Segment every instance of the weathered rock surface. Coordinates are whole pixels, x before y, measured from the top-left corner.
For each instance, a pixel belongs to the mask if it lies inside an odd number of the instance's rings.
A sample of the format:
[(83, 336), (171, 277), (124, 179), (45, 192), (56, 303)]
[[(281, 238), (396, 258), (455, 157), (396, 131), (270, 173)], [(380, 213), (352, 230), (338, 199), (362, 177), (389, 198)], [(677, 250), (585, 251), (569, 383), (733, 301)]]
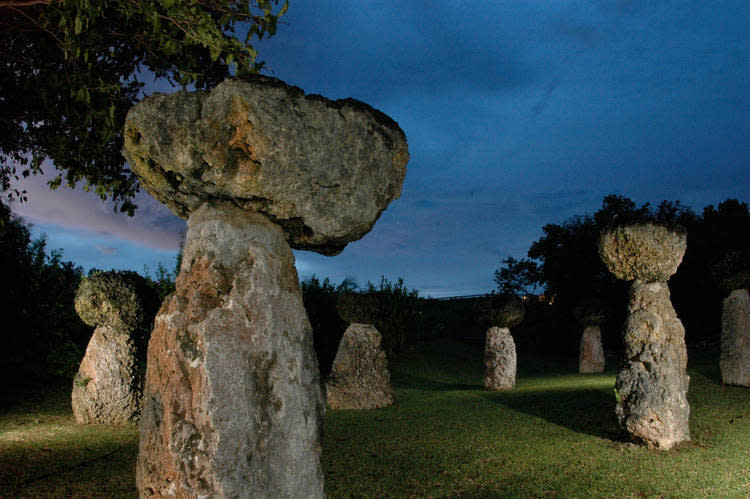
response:
[(750, 386), (750, 295), (747, 289), (734, 290), (723, 302), (720, 367), (723, 382), (727, 384), (746, 386)]
[(136, 361), (136, 347), (131, 336), (108, 326), (101, 326), (96, 328), (90, 340), (84, 357), (74, 378), (71, 400), (74, 418), (78, 424), (123, 424), (137, 421), (140, 413), (141, 378)]
[(615, 386), (618, 400), (616, 410), (620, 424), (635, 438), (645, 442), (648, 446), (666, 450), (683, 441), (689, 440), (689, 407), (686, 396), (690, 378), (686, 375), (687, 353), (684, 340), (684, 328), (671, 304), (669, 288), (666, 281), (677, 268), (685, 251), (685, 235), (666, 232), (664, 228), (651, 225), (640, 225), (616, 229), (602, 235), (599, 244), (600, 255), (610, 271), (622, 279), (635, 279), (631, 286), (624, 335), (626, 362), (618, 375)]
[(485, 361), (485, 372), (484, 383), (486, 388), (492, 390), (505, 390), (513, 388), (515, 385), (517, 363), (515, 343), (507, 327), (492, 327), (487, 330), (484, 359)]
[(76, 422), (83, 424), (121, 424), (137, 421), (140, 413), (140, 402), (142, 382), (137, 363), (139, 351), (134, 333), (144, 320), (144, 308), (138, 289), (137, 275), (112, 272), (100, 272), (83, 280), (78, 289), (75, 299), (75, 309), (84, 322), (96, 327), (74, 380), (71, 398), (72, 409)]
[(347, 292), (339, 294), (336, 305), (337, 311), (342, 320), (349, 323), (368, 324), (373, 324), (378, 321), (380, 312), (380, 306), (377, 296), (370, 294)]
[(144, 321), (144, 306), (138, 291), (139, 283), (135, 281), (141, 278), (133, 273), (126, 273), (114, 271), (100, 272), (83, 280), (79, 286), (74, 303), (76, 311), (83, 321), (90, 326), (108, 326), (128, 333), (133, 330)]
[(684, 255), (686, 248), (686, 239), (685, 235), (670, 230), (662, 226), (653, 224), (642, 224), (615, 228), (602, 234), (599, 246), (599, 253), (602, 260), (608, 268), (617, 278), (629, 281), (637, 278), (647, 282), (667, 281), (669, 277), (675, 273)]
[(386, 355), (381, 345), (381, 335), (374, 325), (353, 323), (346, 330), (341, 340), (326, 387), (327, 403), (331, 409), (373, 409), (393, 405), (393, 391), (391, 387)]
[(326, 254), (336, 254), (349, 242), (360, 238), (369, 231), (389, 202), (399, 196), (409, 157), (404, 133), (389, 117), (365, 104), (351, 99), (332, 101), (316, 95), (309, 95), (274, 78), (255, 76), (226, 80), (210, 92), (155, 94), (145, 99), (129, 112), (125, 127), (125, 156), (146, 189), (183, 219), (208, 200), (223, 200), (248, 210), (263, 213), (286, 229), (288, 239), (294, 248), (314, 250)]
[(137, 470), (137, 483), (140, 496), (213, 497), (321, 497), (324, 491), (320, 462), (320, 437), (323, 408), (310, 326), (304, 309), (293, 257), (282, 229), (260, 214), (248, 212), (225, 203), (208, 203), (193, 213), (189, 219), (182, 264), (173, 295), (166, 300), (156, 320), (149, 348)]
[(508, 328), (513, 327), (519, 324), (523, 321), (525, 310), (522, 302), (516, 295), (505, 295), (499, 294), (497, 295), (491, 295), (477, 302), (474, 307), (474, 313), (478, 322), (489, 327), (495, 327)]
[(600, 373), (604, 371), (605, 367), (605, 360), (601, 337), (601, 330), (599, 325), (586, 325), (584, 329), (580, 342), (579, 353), (579, 373)]

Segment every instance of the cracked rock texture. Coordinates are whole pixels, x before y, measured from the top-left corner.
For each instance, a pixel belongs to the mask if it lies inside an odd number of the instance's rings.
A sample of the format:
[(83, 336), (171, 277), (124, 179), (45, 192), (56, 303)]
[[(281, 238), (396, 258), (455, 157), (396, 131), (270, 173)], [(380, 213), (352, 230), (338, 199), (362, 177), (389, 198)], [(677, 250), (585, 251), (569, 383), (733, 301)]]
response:
[(133, 335), (144, 322), (144, 307), (138, 292), (139, 284), (136, 279), (144, 280), (136, 275), (111, 271), (98, 273), (83, 280), (78, 288), (75, 299), (75, 309), (85, 323), (96, 327), (87, 347), (85, 355), (74, 378), (71, 403), (76, 422), (83, 424), (121, 424), (137, 421), (139, 416), (142, 381), (137, 362), (139, 356), (138, 346)]
[(689, 407), (686, 396), (690, 378), (686, 375), (687, 353), (684, 338), (685, 330), (671, 303), (667, 280), (678, 267), (685, 250), (685, 235), (667, 231), (663, 227), (646, 224), (620, 228), (604, 233), (600, 239), (599, 248), (603, 261), (616, 276), (622, 279), (635, 279), (630, 287), (628, 310), (624, 331), (626, 361), (616, 380), (617, 405), (616, 412), (621, 425), (632, 437), (645, 443), (650, 447), (667, 450), (680, 442), (689, 440)]
[(161, 306), (149, 346), (136, 476), (140, 496), (212, 497), (322, 497), (323, 481), (320, 463), (323, 404), (313, 346), (312, 331), (303, 306), (294, 259), (282, 229), (260, 214), (249, 212), (226, 203), (207, 203), (190, 215), (181, 268), (174, 293)]
[(490, 327), (486, 334), (485, 355), (484, 353), (485, 370), (484, 383), (486, 388), (492, 390), (505, 390), (513, 388), (515, 385), (517, 363), (515, 343), (507, 327)]
[(628, 281), (638, 278), (643, 281), (651, 282), (660, 281), (667, 281), (669, 277), (675, 273), (683, 258), (687, 245), (685, 235), (670, 230), (662, 226), (653, 224), (640, 224), (615, 228), (602, 234), (599, 246), (599, 253), (602, 260), (608, 268), (617, 278)]
[(372, 324), (353, 323), (346, 330), (341, 340), (326, 387), (327, 403), (331, 409), (373, 409), (392, 405), (394, 401), (386, 355), (381, 344), (381, 334)]
[(601, 330), (599, 325), (586, 325), (584, 329), (580, 342), (579, 353), (579, 373), (600, 373), (604, 371), (605, 367), (605, 360), (601, 337)]
[(316, 95), (309, 95), (274, 78), (257, 76), (228, 79), (209, 92), (179, 92), (167, 95), (154, 93), (129, 111), (125, 127), (125, 156), (146, 190), (184, 219), (208, 200), (223, 200), (250, 211), (260, 212), (284, 227), (291, 247), (331, 254), (339, 253), (348, 242), (359, 239), (368, 232), (390, 201), (399, 197), (409, 157), (405, 135), (395, 122), (382, 113), (361, 102), (351, 99), (332, 101)]
[(731, 292), (729, 296), (723, 300), (720, 366), (722, 381), (727, 384), (746, 386), (750, 386), (750, 295), (747, 289), (738, 289)]

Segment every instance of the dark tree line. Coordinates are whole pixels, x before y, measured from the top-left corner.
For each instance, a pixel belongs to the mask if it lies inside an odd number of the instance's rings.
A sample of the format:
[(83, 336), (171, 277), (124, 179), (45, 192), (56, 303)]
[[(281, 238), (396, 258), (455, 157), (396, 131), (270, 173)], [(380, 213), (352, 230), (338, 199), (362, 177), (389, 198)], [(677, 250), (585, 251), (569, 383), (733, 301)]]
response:
[[(74, 307), (74, 298), (80, 282), (86, 275), (81, 267), (63, 260), (61, 250), (48, 250), (45, 236), (32, 239), (29, 227), (16, 217), (6, 205), (0, 202), (0, 316), (2, 320), (0, 327), (0, 372), (17, 383), (40, 381), (54, 377), (73, 378), (94, 329), (78, 317)], [(126, 274), (132, 274), (145, 286), (139, 293), (145, 301), (144, 308), (152, 320), (164, 297), (173, 290), (176, 271), (170, 272), (160, 266), (154, 276), (138, 277), (131, 271), (121, 271)], [(146, 344), (151, 329), (139, 333), (138, 340)], [(91, 269), (89, 275), (99, 270)]]
[(597, 241), (601, 231), (612, 226), (648, 222), (658, 223), (687, 232), (687, 250), (682, 263), (670, 282), (673, 303), (686, 328), (686, 337), (689, 342), (716, 339), (719, 335), (721, 302), (726, 292), (717, 280), (716, 269), (725, 266), (729, 252), (746, 256), (750, 246), (750, 214), (747, 204), (731, 199), (715, 206), (707, 206), (700, 215), (676, 202), (663, 201), (655, 207), (647, 203), (639, 206), (628, 198), (612, 195), (604, 198), (601, 209), (592, 215), (573, 216), (561, 224), (549, 224), (543, 227), (544, 235), (532, 244), (528, 251), (528, 258), (518, 260), (510, 258), (504, 260), (494, 276), (500, 290), (521, 293), (535, 286), (555, 302), (548, 312), (550, 324), (555, 324), (548, 342), (552, 348), (576, 349), (580, 329), (574, 320), (576, 309), (596, 299), (609, 311), (609, 320), (605, 327), (605, 340), (610, 346), (619, 345), (619, 326), (623, 320), (628, 284), (617, 280), (606, 270), (598, 255)]

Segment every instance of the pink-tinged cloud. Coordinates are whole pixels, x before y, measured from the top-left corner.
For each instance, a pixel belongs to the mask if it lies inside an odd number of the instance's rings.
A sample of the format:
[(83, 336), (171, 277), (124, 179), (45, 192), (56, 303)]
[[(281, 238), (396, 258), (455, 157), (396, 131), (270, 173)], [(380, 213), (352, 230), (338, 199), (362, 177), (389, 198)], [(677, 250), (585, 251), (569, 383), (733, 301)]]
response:
[[(52, 224), (71, 229), (85, 230), (97, 235), (118, 237), (157, 250), (177, 250), (186, 228), (185, 222), (174, 215), (163, 205), (155, 200), (146, 192), (139, 192), (136, 197), (138, 208), (134, 217), (115, 212), (110, 202), (102, 202), (94, 192), (85, 192), (80, 185), (74, 189), (61, 187), (53, 191), (48, 187), (47, 182), (54, 177), (54, 168), (46, 162), (43, 167), (45, 174), (30, 177), (17, 183), (17, 188), (27, 190), (28, 202), (12, 202), (12, 210), (30, 224)], [(109, 248), (100, 248), (105, 254)]]

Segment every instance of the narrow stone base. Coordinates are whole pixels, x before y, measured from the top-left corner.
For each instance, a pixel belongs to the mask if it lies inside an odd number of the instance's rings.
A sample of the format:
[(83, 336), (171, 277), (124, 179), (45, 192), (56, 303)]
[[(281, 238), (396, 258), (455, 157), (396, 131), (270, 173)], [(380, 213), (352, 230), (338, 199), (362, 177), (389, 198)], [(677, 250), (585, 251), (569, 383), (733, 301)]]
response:
[(504, 327), (490, 327), (486, 334), (485, 357), (485, 372), (484, 383), (486, 388), (492, 390), (505, 390), (513, 388), (515, 384), (517, 361), (515, 344), (508, 328)]
[(750, 386), (750, 294), (747, 289), (734, 290), (723, 302), (722, 319), (721, 350), (720, 365), (722, 381), (726, 384)]
[(630, 291), (629, 314), (625, 326), (626, 364), (619, 373), (616, 382), (618, 401), (616, 411), (620, 423), (634, 438), (642, 441), (650, 447), (666, 450), (680, 442), (690, 440), (689, 423), (689, 407), (686, 396), (690, 378), (686, 375), (687, 352), (684, 340), (684, 328), (671, 304), (669, 289), (666, 282), (643, 282), (635, 279)]
[(303, 307), (294, 259), (281, 228), (259, 215), (218, 203), (205, 204), (190, 216), (181, 269), (173, 293), (164, 303), (156, 319), (149, 347), (136, 475), (140, 496), (210, 497), (323, 497), (323, 482), (320, 464), (320, 438), (323, 406), (310, 326)]
[(590, 325), (585, 327), (580, 341), (579, 354), (579, 373), (602, 373), (605, 368), (605, 360), (601, 337), (601, 330), (599, 325)]

